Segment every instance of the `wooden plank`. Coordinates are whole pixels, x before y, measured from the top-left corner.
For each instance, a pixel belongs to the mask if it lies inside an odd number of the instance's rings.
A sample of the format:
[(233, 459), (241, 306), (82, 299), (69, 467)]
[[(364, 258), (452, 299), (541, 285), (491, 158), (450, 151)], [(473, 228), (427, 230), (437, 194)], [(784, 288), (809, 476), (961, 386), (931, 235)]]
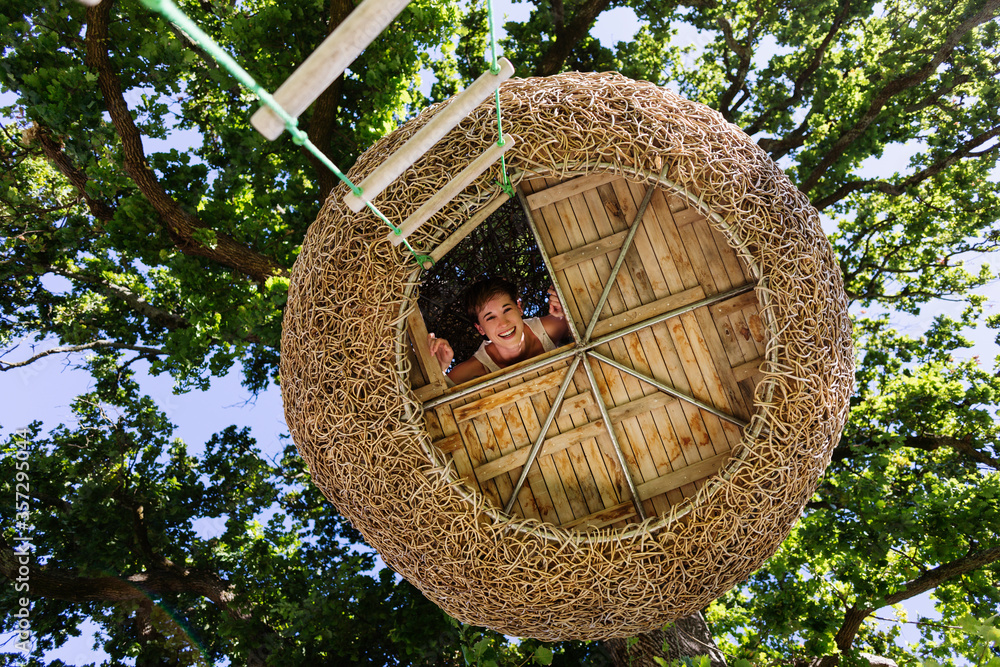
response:
[(721, 258), (727, 274), (733, 286), (757, 282), (748, 279), (744, 262), (740, 260), (735, 249), (729, 243), (723, 234), (713, 226), (706, 220), (704, 223), (704, 228), (710, 231), (718, 252)]
[[(720, 377), (719, 370), (708, 347), (703, 331), (694, 313), (686, 313), (679, 318), (683, 323), (703, 377), (708, 395), (708, 403), (724, 413), (733, 416), (742, 416), (744, 421), (748, 421), (749, 413), (744, 411), (742, 405), (732, 405), (727, 388)], [(702, 412), (702, 419), (709, 432), (715, 454), (728, 449), (728, 433), (722, 428), (722, 421), (718, 416)], [(738, 392), (733, 381), (734, 401)], [(730, 370), (728, 364), (723, 363), (726, 371)]]
[[(273, 98), (291, 117), (297, 117), (309, 107), (344, 71), (361, 53), (396, 17), (409, 4), (409, 0), (366, 0), (346, 17), (274, 93)], [(284, 121), (269, 107), (261, 106), (251, 119), (252, 125), (268, 139), (273, 141), (281, 134), (285, 126)]]
[(703, 252), (697, 230), (691, 225), (678, 225), (677, 230), (684, 247), (686, 251), (696, 278), (705, 290), (706, 294), (711, 295), (717, 294), (721, 290), (717, 287), (713, 270)]
[[(615, 487), (613, 480), (614, 463), (609, 461), (603, 454), (596, 437), (582, 441), (566, 450), (579, 479), (588, 479), (589, 483), (583, 485), (584, 496), (590, 511), (595, 512), (618, 503), (622, 500)], [(600, 411), (594, 399), (584, 372), (578, 373), (574, 380), (575, 386), (582, 396), (590, 397), (591, 403), (582, 413), (578, 413), (559, 421), (560, 429), (564, 431), (601, 418)], [(607, 433), (602, 433), (599, 438), (607, 439)]]
[[(491, 451), (496, 450), (495, 437), (487, 415), (481, 414), (473, 418), (459, 423), (466, 445), (466, 450), (474, 467), (478, 467), (489, 460)], [(508, 476), (500, 476), (488, 481), (477, 480), (473, 475), (473, 480), (497, 508), (503, 508), (507, 500), (513, 492), (513, 483)], [(524, 498), (519, 498), (519, 510), (522, 516), (540, 519), (539, 515), (534, 513), (534, 502), (529, 490), (529, 495)]]
[(581, 176), (535, 192), (526, 198), (530, 209), (535, 210), (539, 209), (546, 205), (551, 204), (579, 193), (621, 178), (620, 176), (609, 173), (600, 173)]
[(668, 491), (716, 474), (728, 459), (731, 454), (727, 451), (703, 460), (695, 464), (644, 483), (638, 486), (640, 498), (645, 499), (654, 497)]
[[(492, 424), (500, 445), (500, 450), (504, 455), (515, 451), (515, 441), (529, 442), (530, 420), (535, 417), (531, 407), (532, 400), (528, 399), (521, 402), (527, 409), (522, 410), (517, 403), (508, 405), (490, 413)], [(542, 520), (558, 525), (564, 516), (569, 518), (570, 513), (561, 489), (552, 487), (546, 478), (552, 475), (540, 461), (539, 470), (530, 472), (526, 480), (531, 492)], [(536, 422), (532, 430), (536, 434), (541, 428)], [(515, 482), (514, 476), (510, 476), (511, 482)], [(536, 395), (540, 398), (544, 399), (544, 395)], [(505, 437), (499, 440), (502, 433)]]
[(750, 414), (750, 407), (745, 404), (742, 394), (738, 386), (738, 380), (732, 372), (732, 363), (729, 359), (729, 355), (722, 341), (714, 319), (706, 308), (700, 308), (694, 312), (718, 378), (732, 411), (732, 415), (749, 422)]
[(714, 314), (712, 318), (715, 323), (716, 329), (726, 353), (730, 366), (734, 367), (742, 364), (746, 362), (746, 357), (739, 343), (736, 338), (737, 334), (728, 316), (715, 317)]
[[(536, 458), (536, 466), (558, 517), (559, 525), (580, 515), (585, 515), (588, 511), (570, 461), (564, 454), (558, 456), (541, 455)], [(551, 395), (537, 394), (522, 403), (522, 413), (526, 424), (534, 418), (538, 422), (528, 431), (536, 437), (540, 432), (540, 423), (546, 419), (558, 391), (550, 390)], [(531, 438), (532, 443), (537, 438)]]
[[(679, 404), (658, 409), (650, 412), (655, 424), (666, 453), (666, 460), (664, 466), (657, 462), (657, 471), (662, 475), (670, 473), (681, 466), (684, 461), (677, 435), (673, 428), (668, 407), (680, 408)], [(685, 496), (680, 490), (675, 489), (667, 492), (666, 501), (671, 505), (681, 502)]]
[[(679, 359), (684, 381), (680, 382), (675, 376), (673, 386), (679, 390), (684, 391), (681, 387), (686, 385), (688, 394), (705, 402), (711, 401), (696, 355), (687, 334), (682, 317), (666, 321), (666, 327)], [(687, 446), (681, 446), (685, 459), (689, 465), (716, 453), (711, 445), (711, 438), (703, 420), (700, 409), (686, 402), (681, 402), (683, 415), (672, 415), (671, 420), (676, 432), (679, 427), (679, 420), (687, 425), (683, 428), (691, 433)], [(685, 438), (682, 434), (681, 439), (683, 444)]]
[(583, 246), (551, 258), (553, 270), (558, 272), (568, 267), (598, 256), (607, 254), (619, 250), (628, 233), (626, 230), (587, 244)]
[(461, 406), (454, 408), (455, 421), (461, 422), (475, 417), (507, 404), (515, 402), (536, 393), (542, 392), (554, 387), (558, 387), (562, 381), (569, 367), (563, 366), (541, 376), (497, 392), (493, 393)]
[(750, 329), (753, 340), (761, 346), (766, 345), (767, 336), (765, 328), (761, 319), (757, 312), (753, 312), (747, 316), (747, 322)]
[[(662, 431), (666, 436), (664, 443), (671, 469), (684, 467), (700, 459), (694, 444), (695, 438), (691, 431), (688, 416), (685, 411), (688, 406), (682, 401), (665, 406), (666, 419)], [(660, 352), (665, 366), (665, 372), (661, 371), (656, 377), (669, 384), (679, 391), (690, 395), (691, 391), (689, 382), (679, 353), (666, 323), (659, 323), (649, 329), (657, 348)]]
[(654, 301), (599, 321), (593, 332), (593, 338), (598, 338), (604, 335), (682, 307), (689, 305), (705, 298), (704, 290), (699, 286)]
[(410, 344), (407, 348), (406, 352), (410, 368), (409, 377), (411, 388), (415, 390), (428, 384), (429, 380), (424, 374), (412, 343), (410, 340)]
[(437, 439), (438, 435), (449, 437), (456, 435), (462, 440), (462, 445), (452, 452), (452, 460), (459, 476), (463, 478), (472, 489), (482, 489), (475, 477), (474, 472), (475, 464), (470, 457), (466, 449), (468, 445), (462, 437), (458, 424), (454, 420), (450, 410), (446, 407), (440, 407), (425, 412), (425, 420), (428, 426), (428, 431), (432, 438)]
[[(610, 234), (623, 239), (628, 235), (628, 230), (623, 220), (620, 225), (612, 225), (608, 217), (608, 213), (597, 190), (591, 190), (570, 199), (580, 231), (584, 238), (603, 238)], [(622, 266), (609, 290), (607, 298), (602, 308), (602, 315), (608, 317), (625, 311), (632, 305), (639, 305), (639, 300), (626, 267)], [(618, 261), (620, 247), (616, 252), (594, 257), (587, 265), (591, 276), (595, 276), (596, 285), (591, 290), (590, 298), (595, 304), (609, 282), (613, 266)], [(602, 187), (610, 189), (610, 184)]]
[(659, 231), (662, 235), (667, 246), (684, 287), (689, 288), (700, 284), (692, 266), (674, 218), (673, 209), (670, 203), (677, 197), (667, 195), (661, 191), (654, 194), (650, 204), (653, 208), (659, 225)]
[[(633, 239), (633, 245), (626, 257), (629, 267), (635, 278), (646, 283), (651, 294), (642, 301), (647, 302), (670, 295), (668, 285), (661, 268), (655, 258), (655, 254), (651, 247), (646, 230), (646, 220), (640, 226)], [(610, 184), (616, 192), (623, 207), (631, 211), (628, 218), (630, 225), (633, 220), (644, 196), (646, 187), (654, 187), (626, 181), (621, 181)]]
[(557, 418), (574, 416), (585, 411), (598, 408), (593, 398), (592, 394), (587, 389), (574, 396), (564, 398)]
[[(538, 456), (555, 453), (587, 439), (596, 437), (605, 432), (604, 420), (598, 419), (546, 439), (543, 444)], [(612, 422), (616, 424), (628, 419), (678, 401), (674, 398), (661, 392), (657, 392), (622, 405), (610, 408), (608, 412)], [(523, 465), (528, 455), (528, 448), (526, 447), (477, 467), (475, 472), (478, 479), (485, 481), (505, 472), (508, 472)]]
[[(590, 213), (590, 218), (600, 234), (605, 234), (617, 227), (627, 227), (622, 205), (618, 201), (614, 188), (608, 185), (595, 192), (591, 191), (584, 194)], [(664, 472), (671, 470), (669, 448), (678, 449), (671, 430), (661, 431), (653, 418), (644, 414), (638, 422), (638, 429), (651, 433), (649, 438), (643, 437), (643, 444), (656, 470)], [(626, 344), (627, 354), (637, 366), (651, 369), (651, 375), (666, 381), (669, 377), (661, 352), (650, 330), (644, 329), (635, 334), (639, 344)], [(625, 306), (631, 309), (641, 307), (643, 303), (630, 270), (636, 264), (627, 262), (618, 275), (609, 302), (620, 315), (622, 311), (613, 298), (618, 295)], [(595, 259), (594, 263), (605, 282), (611, 270), (610, 256)], [(658, 499), (651, 509), (658, 514), (667, 509), (669, 500)], [(644, 392), (652, 389), (640, 383), (639, 390)], [(652, 200), (662, 196), (662, 192), (655, 191)], [(636, 434), (632, 431), (628, 442), (630, 447), (632, 439)], [(651, 215), (651, 208), (647, 207), (645, 216)], [(638, 289), (645, 289), (641, 281)], [(625, 208), (630, 208), (630, 204), (626, 201)], [(668, 433), (665, 440), (662, 433)], [(660, 437), (660, 441), (656, 443), (656, 437)]]
[(712, 272), (714, 284), (719, 292), (725, 292), (731, 290), (734, 285), (731, 277), (727, 271), (721, 254), (715, 240), (717, 232), (709, 226), (706, 220), (703, 219), (692, 224), (691, 228), (697, 238), (704, 257)]
[(428, 384), (413, 390), (414, 396), (417, 401), (421, 403), (424, 403), (443, 394), (443, 389), (439, 386), (435, 384)]
[(633, 503), (631, 501), (627, 501), (564, 524), (563, 528), (577, 528), (583, 530), (601, 528), (619, 521), (630, 518), (636, 515)]
[(755, 291), (749, 291), (726, 300), (712, 305), (710, 308), (713, 316), (718, 317), (726, 316), (743, 309), (749, 306), (758, 304), (757, 296)]
[(653, 254), (653, 258), (660, 267), (670, 292), (677, 293), (684, 290), (685, 286), (675, 259), (676, 248), (672, 247), (667, 241), (663, 231), (664, 224), (660, 219), (660, 215), (670, 216), (665, 204), (658, 207), (653, 205), (654, 199), (663, 202), (664, 192), (658, 188), (649, 202), (643, 223)]
[(753, 338), (753, 333), (745, 317), (746, 309), (729, 314), (729, 318), (735, 333), (735, 338), (740, 347), (745, 359), (752, 359), (763, 355), (763, 346), (758, 347)]
[(447, 387), (446, 377), (437, 359), (430, 354), (428, 344), (428, 333), (422, 315), (418, 309), (414, 309), (406, 319), (412, 345), (423, 374), (429, 381), (428, 386), (417, 394), (418, 400), (425, 401), (444, 392)]
[[(605, 431), (602, 419), (549, 438), (544, 441), (538, 456), (550, 455), (588, 438), (596, 437)], [(528, 448), (523, 448), (476, 468), (476, 475), (483, 482), (501, 474), (523, 466), (528, 456)]]
[[(563, 346), (517, 363), (494, 372), (472, 379), (448, 389), (446, 393), (455, 393), (463, 391), (468, 388), (502, 376), (514, 378), (519, 370), (531, 366), (544, 362), (547, 359), (557, 356), (567, 351), (572, 348), (573, 342)], [(551, 364), (554, 365), (560, 363), (558, 360)]]
[(757, 375), (761, 372), (760, 368), (765, 359), (762, 358), (758, 358), (733, 368), (732, 372), (737, 382), (750, 379)]
[[(568, 252), (574, 247), (567, 237), (560, 212), (554, 203), (543, 207), (534, 213), (534, 220), (550, 257)], [(575, 264), (557, 272), (554, 278), (559, 282), (566, 300), (563, 304), (565, 311), (573, 320), (578, 330), (585, 328), (584, 314), (581, 310), (578, 298), (581, 292), (587, 290), (578, 268)], [(538, 181), (534, 180), (529, 185), (538, 186)], [(551, 181), (543, 181), (547, 186)]]
[[(650, 450), (661, 443), (649, 443), (643, 432), (656, 433), (652, 423), (645, 414), (625, 420), (614, 426), (626, 462), (635, 468), (630, 472), (636, 481), (656, 476), (654, 457)], [(595, 377), (604, 376), (607, 388), (613, 397), (611, 404), (618, 406), (641, 397), (653, 389), (645, 387), (632, 377), (599, 365), (600, 371), (595, 373)], [(598, 233), (585, 196), (577, 196), (569, 200), (575, 213), (573, 220), (577, 226), (568, 225), (567, 234), (577, 234), (576, 238), (598, 238)], [(578, 265), (588, 281), (589, 307), (583, 309), (587, 314), (592, 313), (599, 295), (607, 281), (610, 269), (603, 276), (596, 266), (608, 260), (606, 256)], [(638, 208), (625, 181), (615, 181), (609, 187), (626, 221), (631, 222)], [(644, 270), (635, 248), (631, 248), (626, 254), (625, 265), (631, 273), (635, 283), (637, 266), (640, 276), (644, 276)], [(611, 355), (620, 359), (628, 359), (637, 354), (620, 339), (610, 343)], [(635, 363), (644, 366), (645, 360), (640, 353)], [(613, 308), (614, 304), (610, 295), (605, 308)], [(647, 511), (658, 511), (662, 508), (650, 506)], [(646, 287), (645, 294), (651, 295), (653, 289)], [(639, 238), (643, 233), (640, 228), (635, 237)], [(615, 193), (624, 195), (619, 198)]]
[[(649, 231), (658, 228), (658, 222), (655, 218), (655, 211), (647, 206), (643, 219), (633, 241), (639, 261), (643, 267), (656, 299), (668, 296), (672, 293), (671, 284), (677, 284), (678, 277), (675, 275), (668, 279), (667, 274), (675, 270), (671, 262), (664, 264), (660, 262), (659, 255), (650, 238)], [(626, 181), (622, 190), (622, 196), (631, 196), (636, 209), (640, 206), (647, 192), (647, 187), (653, 187), (630, 181)]]

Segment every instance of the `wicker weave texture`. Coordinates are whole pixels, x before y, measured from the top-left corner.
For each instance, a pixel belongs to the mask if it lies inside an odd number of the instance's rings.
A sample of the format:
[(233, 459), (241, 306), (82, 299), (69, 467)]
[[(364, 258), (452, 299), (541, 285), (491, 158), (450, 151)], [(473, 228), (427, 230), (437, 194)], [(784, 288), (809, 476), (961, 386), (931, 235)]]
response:
[[(763, 380), (757, 387), (753, 420), (731, 462), (680, 515), (651, 518), (646, 525), (618, 534), (606, 529), (584, 539), (569, 531), (521, 519), (501, 519), (481, 495), (469, 493), (431, 451), (420, 408), (409, 389), (403, 321), (414, 306), (418, 278), (412, 257), (385, 241), (387, 230), (368, 210), (353, 215), (342, 202), (346, 188), (337, 188), (310, 229), (294, 269), (284, 321), (281, 371), (286, 420), (316, 484), (391, 566), (455, 618), (517, 636), (554, 640), (620, 637), (648, 631), (702, 607), (744, 579), (778, 548), (813, 492), (844, 426), (853, 379), (853, 344), (841, 276), (815, 210), (750, 138), (711, 110), (654, 85), (613, 74), (568, 74), (541, 79), (511, 80), (500, 89), (505, 129), (519, 138), (506, 159), (516, 181), (525, 175), (562, 176), (609, 171), (686, 195), (704, 211), (760, 277), (758, 294), (770, 333)], [(495, 107), (487, 101), (375, 200), (381, 211), (398, 224), (496, 139)], [(498, 193), (496, 165), (410, 237), (416, 248), (427, 253)], [(359, 159), (349, 176), (357, 183), (444, 106), (439, 104), (378, 142)]]

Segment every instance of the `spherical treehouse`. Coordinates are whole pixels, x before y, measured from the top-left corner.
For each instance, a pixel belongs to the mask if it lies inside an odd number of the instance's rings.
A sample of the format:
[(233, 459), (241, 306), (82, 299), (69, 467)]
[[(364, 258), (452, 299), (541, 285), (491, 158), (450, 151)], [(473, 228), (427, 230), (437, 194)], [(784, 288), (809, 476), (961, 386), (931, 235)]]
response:
[[(385, 224), (366, 208), (354, 214), (343, 201), (347, 188), (335, 191), (311, 228), (294, 269), (284, 323), (281, 375), (287, 422), (316, 484), (391, 566), (455, 618), (510, 634), (549, 640), (608, 638), (646, 632), (704, 606), (758, 569), (786, 537), (813, 491), (844, 426), (853, 378), (853, 346), (841, 276), (815, 210), (752, 140), (713, 111), (654, 85), (613, 74), (572, 74), (503, 84), (499, 98), (505, 126), (517, 139), (506, 155), (507, 168), (572, 324), (572, 343), (464, 385), (449, 388), (427, 349), (427, 326), (415, 305), (422, 273), (411, 257), (386, 240)], [(390, 220), (405, 220), (496, 139), (496, 108), (492, 100), (478, 107), (373, 201)], [(507, 199), (496, 165), (459, 193), (408, 238), (415, 248), (438, 261)], [(449, 103), (428, 110), (379, 142), (359, 159), (349, 176), (358, 183)]]

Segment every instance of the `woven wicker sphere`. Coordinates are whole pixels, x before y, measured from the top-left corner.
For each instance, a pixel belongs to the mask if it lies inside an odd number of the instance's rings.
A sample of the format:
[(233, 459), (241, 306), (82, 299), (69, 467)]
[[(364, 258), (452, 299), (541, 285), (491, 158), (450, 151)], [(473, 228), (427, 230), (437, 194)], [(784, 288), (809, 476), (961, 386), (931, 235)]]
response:
[[(501, 87), (500, 98), (505, 130), (519, 138), (505, 159), (513, 180), (610, 172), (681, 195), (705, 213), (758, 279), (756, 291), (768, 334), (762, 380), (756, 385), (751, 420), (723, 469), (693, 496), (663, 514), (621, 529), (604, 528), (584, 533), (505, 514), (481, 494), (470, 490), (431, 443), (421, 406), (410, 389), (406, 318), (413, 310), (420, 276), (412, 255), (386, 241), (387, 228), (368, 210), (353, 215), (342, 201), (347, 188), (336, 189), (308, 233), (292, 275), (282, 341), (281, 383), (288, 426), (317, 486), (394, 569), (455, 618), (516, 636), (555, 640), (621, 637), (648, 631), (697, 610), (744, 579), (779, 547), (813, 492), (844, 426), (853, 379), (853, 349), (846, 300), (838, 267), (815, 210), (753, 141), (715, 112), (654, 85), (613, 74), (568, 74), (539, 79), (511, 80)], [(486, 101), (373, 202), (397, 225), (496, 139), (496, 107)], [(417, 250), (427, 254), (498, 195), (499, 165), (495, 165), (409, 238)], [(380, 141), (359, 159), (349, 176), (358, 183), (447, 103), (430, 109)]]

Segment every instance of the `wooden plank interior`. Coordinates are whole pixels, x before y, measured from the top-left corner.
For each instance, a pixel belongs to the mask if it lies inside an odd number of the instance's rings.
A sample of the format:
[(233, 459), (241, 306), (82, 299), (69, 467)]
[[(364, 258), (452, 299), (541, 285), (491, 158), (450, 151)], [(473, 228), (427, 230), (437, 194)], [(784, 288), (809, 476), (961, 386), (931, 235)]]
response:
[[(514, 376), (500, 372), (501, 382), (476, 390), (476, 381), (444, 392), (457, 397), (426, 412), (433, 447), (454, 462), (457, 474), (501, 509), (510, 498), (532, 446), (541, 438), (541, 447), (512, 508), (515, 514), (583, 531), (609, 526), (622, 527), (639, 519), (628, 488), (630, 476), (646, 515), (659, 515), (696, 493), (724, 464), (741, 439), (739, 427), (687, 401), (667, 395), (648, 382), (583, 354), (596, 379), (598, 396), (593, 394), (582, 365), (578, 368), (547, 432), (541, 433), (570, 363), (564, 358), (544, 367), (531, 366), (535, 360), (517, 365), (531, 371)], [(625, 367), (741, 420), (749, 421), (768, 337), (754, 291), (748, 291), (617, 337), (594, 348)], [(591, 341), (741, 286), (753, 284), (750, 270), (720, 232), (682, 196), (657, 189), (651, 199), (603, 303)], [(648, 186), (603, 173), (566, 180), (535, 178), (521, 184), (540, 239), (565, 298), (564, 308), (582, 336), (596, 310)], [(431, 381), (432, 369), (424, 361), (413, 375), (413, 383)], [(607, 428), (612, 428), (628, 469), (622, 470)], [(597, 401), (606, 407), (611, 424), (604, 423)], [(410, 323), (414, 337), (421, 335), (419, 323)]]
[(445, 375), (436, 359), (430, 354), (428, 344), (428, 333), (422, 316), (419, 309), (415, 309), (407, 318), (408, 332), (410, 338), (411, 346), (420, 369), (419, 376), (425, 380), (424, 384), (416, 393), (419, 400), (425, 401), (444, 392), (447, 387)]

